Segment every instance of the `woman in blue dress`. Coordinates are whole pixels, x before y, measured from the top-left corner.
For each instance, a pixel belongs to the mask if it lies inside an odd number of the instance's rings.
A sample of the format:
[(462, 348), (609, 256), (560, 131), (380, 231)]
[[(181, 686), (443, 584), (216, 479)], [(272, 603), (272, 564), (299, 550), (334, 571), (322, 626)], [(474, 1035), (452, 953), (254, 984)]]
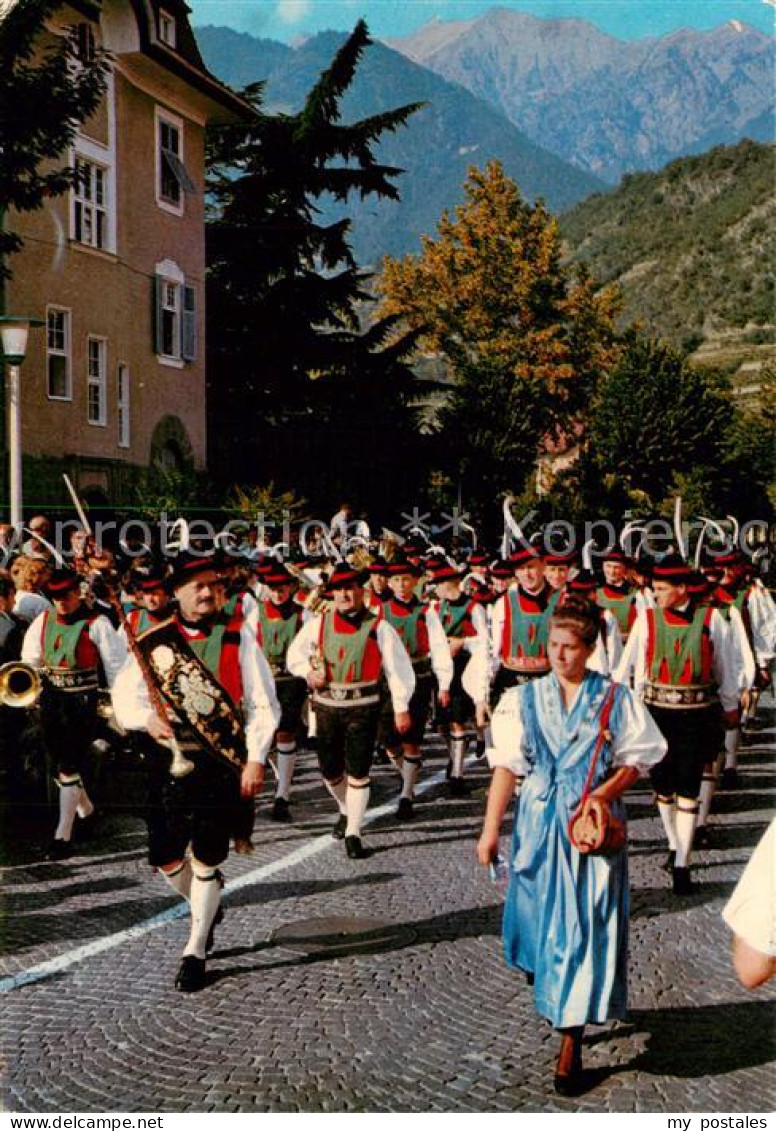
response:
[[(493, 745), (488, 758), (494, 771), (477, 858), (485, 866), (497, 856), (501, 823), (517, 787), (521, 784), (510, 857), (510, 879), (502, 927), (506, 963), (523, 971), (534, 990), (536, 1012), (547, 1018), (562, 1034), (555, 1079), (556, 1091), (572, 1095), (583, 1089), (581, 1042), (585, 1024), (625, 1017), (627, 999), (626, 976), (629, 903), (626, 848), (613, 855), (581, 855), (568, 838), (568, 822), (581, 797), (601, 725), (602, 710), (612, 684), (608, 678), (585, 667), (594, 651), (600, 627), (600, 611), (583, 598), (572, 597), (552, 615), (548, 647), (552, 673), (510, 690), (502, 698), (492, 720)], [(663, 756), (667, 745), (649, 714), (624, 686), (616, 685), (604, 744), (591, 788), (602, 815), (625, 818), (621, 794)]]

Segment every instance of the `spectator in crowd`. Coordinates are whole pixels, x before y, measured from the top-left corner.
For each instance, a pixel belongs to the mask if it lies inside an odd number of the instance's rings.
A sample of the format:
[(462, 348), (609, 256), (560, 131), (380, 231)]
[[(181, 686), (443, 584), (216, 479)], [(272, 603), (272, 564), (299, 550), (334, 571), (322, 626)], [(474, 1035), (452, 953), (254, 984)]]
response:
[(776, 818), (774, 818), (758, 844), (730, 899), (722, 912), (724, 920), (734, 933), (733, 948), (733, 966), (740, 982), (746, 989), (754, 989), (762, 985), (776, 974)]

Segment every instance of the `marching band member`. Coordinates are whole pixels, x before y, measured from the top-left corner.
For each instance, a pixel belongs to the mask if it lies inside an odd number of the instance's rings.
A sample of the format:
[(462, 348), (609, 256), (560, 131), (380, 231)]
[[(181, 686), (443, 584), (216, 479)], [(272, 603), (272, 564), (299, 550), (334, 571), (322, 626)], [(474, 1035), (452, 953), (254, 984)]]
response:
[(111, 687), (126, 657), (126, 648), (106, 616), (85, 606), (80, 592), (81, 580), (76, 571), (64, 567), (53, 569), (46, 587), (54, 609), (42, 612), (29, 626), (23, 642), (21, 660), (39, 670), (43, 683), (40, 699), (41, 722), (45, 741), (59, 790), (59, 820), (46, 859), (61, 860), (72, 854), (71, 841), (76, 815), (84, 821), (93, 815), (94, 806), (84, 787), (83, 778), (89, 748), (93, 740), (97, 715), (98, 689), (103, 686)]
[(265, 573), (263, 580), (270, 596), (258, 604), (258, 624), (259, 640), (275, 680), (276, 691), (281, 710), (281, 716), (275, 738), (275, 747), (277, 754), (277, 784), (271, 819), (278, 822), (287, 822), (291, 820), (289, 804), (291, 786), (296, 763), (297, 737), (302, 725), (302, 712), (307, 696), (307, 682), (302, 678), (290, 674), (287, 668), (287, 655), (292, 641), (312, 614), (296, 598), (299, 587), (298, 581), (282, 563), (277, 563), (271, 572)]
[[(185, 722), (184, 765), (169, 760), (161, 748), (158, 766), (158, 801), (149, 820), (149, 862), (161, 871), (168, 884), (191, 905), (191, 926), (174, 985), (182, 992), (195, 992), (205, 985), (207, 952), (213, 941), (212, 930), (220, 914), (220, 865), (225, 860), (240, 798), (254, 798), (262, 788), (270, 746), (280, 715), (271, 672), (256, 638), (255, 628), (244, 617), (236, 628), (218, 613), (220, 569), (215, 559), (184, 552), (174, 562), (169, 584), (179, 607), (173, 617), (137, 639), (138, 654), (128, 658), (113, 687), (113, 702), (118, 722), (127, 730), (144, 730), (162, 746), (175, 738), (174, 723)], [(155, 708), (146, 678), (151, 679), (168, 717)]]
[(371, 766), (380, 713), (379, 679), (384, 670), (393, 703), (395, 729), (402, 736), (412, 727), (408, 706), (415, 688), (415, 675), (407, 652), (392, 625), (370, 613), (364, 606), (364, 574), (345, 563), (337, 563), (327, 585), (334, 606), (315, 615), (299, 632), (288, 651), (287, 664), (289, 672), (306, 680), (312, 691), (317, 723), (318, 758), (325, 785), (336, 802), (340, 816), (331, 834), (338, 840), (344, 837), (347, 856), (355, 860), (368, 854), (361, 841), (361, 827), (369, 802)]
[(691, 572), (679, 554), (669, 554), (653, 567), (653, 580), (656, 608), (639, 610), (615, 678), (624, 683), (632, 670), (635, 694), (645, 702), (668, 743), (667, 755), (650, 773), (670, 849), (666, 867), (671, 868), (674, 894), (687, 895), (694, 890), (689, 864), (698, 813), (703, 766), (714, 756), (720, 741), (721, 714), (726, 727), (737, 727), (740, 678), (738, 654), (731, 643), (728, 627), (718, 611), (707, 605), (693, 605), (686, 591)]
[[(716, 557), (716, 565), (722, 569), (722, 574), (714, 593), (714, 602), (728, 621), (734, 609), (739, 614), (756, 666), (754, 678), (747, 688), (746, 705), (749, 713), (754, 714), (761, 689), (770, 684), (770, 666), (776, 652), (776, 611), (769, 594), (746, 577), (747, 561), (741, 550), (735, 549)], [(723, 789), (735, 788), (737, 781), (738, 748), (740, 741), (740, 728), (726, 733), (724, 769), (721, 784)]]
[(432, 577), (436, 587), (437, 601), (436, 609), (447, 640), (453, 665), (453, 678), (450, 690), (450, 705), (445, 714), (449, 723), (449, 788), (451, 797), (466, 796), (469, 791), (463, 772), (467, 744), (466, 727), (473, 717), (478, 729), (478, 740), (484, 750), (483, 732), (486, 724), (489, 687), (489, 639), (487, 615), (482, 605), (462, 591), (462, 572), (446, 562), (432, 573)]
[(628, 580), (628, 560), (621, 549), (616, 546), (604, 554), (602, 561), (604, 584), (599, 587), (596, 593), (596, 602), (600, 608), (609, 610), (616, 617), (620, 630), (622, 642), (626, 641), (637, 614), (637, 606), (634, 593)]
[(503, 692), (509, 688), (546, 674), (550, 671), (547, 647), (550, 618), (558, 602), (559, 593), (552, 590), (545, 580), (545, 562), (539, 550), (531, 546), (526, 546), (510, 556), (509, 563), (513, 567), (517, 583), (516, 587), (508, 589), (493, 607), (491, 626), (491, 653), (493, 681), (492, 694), (492, 706), (496, 706)]
[(402, 790), (396, 815), (399, 820), (410, 820), (413, 815), (414, 793), (422, 762), (421, 747), (430, 709), (434, 676), (437, 683), (437, 702), (443, 710), (450, 704), (450, 687), (453, 677), (453, 663), (443, 627), (434, 608), (419, 600), (415, 593), (416, 582), (423, 570), (400, 555), (388, 566), (391, 597), (382, 604), (381, 618), (395, 629), (409, 655), (415, 676), (415, 688), (408, 706), (411, 722), (409, 730), (400, 735), (393, 724), (390, 697), (387, 701), (388, 717), (383, 719), (384, 727), (383, 745), (402, 777)]

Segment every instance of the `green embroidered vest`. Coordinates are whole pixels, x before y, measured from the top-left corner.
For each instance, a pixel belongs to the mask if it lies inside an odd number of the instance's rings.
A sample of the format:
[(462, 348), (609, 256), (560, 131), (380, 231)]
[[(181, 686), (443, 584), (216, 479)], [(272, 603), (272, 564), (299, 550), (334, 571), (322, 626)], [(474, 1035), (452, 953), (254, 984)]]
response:
[(88, 628), (89, 620), (87, 616), (72, 623), (62, 624), (58, 623), (53, 613), (47, 617), (43, 643), (43, 655), (45, 667), (56, 669), (63, 667), (71, 671), (78, 670), (76, 655), (77, 645), (83, 631)]
[(681, 684), (684, 671), (689, 658), (691, 665), (690, 683), (702, 684), (708, 681), (709, 675), (704, 669), (702, 649), (703, 631), (708, 609), (706, 605), (695, 609), (691, 623), (669, 624), (660, 608), (652, 609), (654, 628), (654, 645), (648, 678), (654, 683), (664, 682), (661, 678), (661, 670), (664, 664), (668, 671), (670, 686), (677, 686)]
[(392, 609), (392, 601), (388, 600), (383, 606), (383, 617), (397, 632), (409, 654), (411, 659), (416, 659), (427, 653), (420, 652), (419, 635), (419, 629), (425, 614), (425, 605), (419, 603), (410, 608), (408, 612), (403, 614), (397, 614)]
[(600, 608), (610, 611), (616, 619), (623, 639), (627, 637), (629, 630), (629, 623), (633, 599), (630, 591), (622, 595), (612, 596), (607, 594), (607, 586), (597, 588), (596, 595), (596, 601)]
[(459, 604), (443, 598), (439, 603), (439, 616), (447, 637), (453, 638), (462, 637), (464, 626), (470, 618), (469, 614), (470, 602), (468, 598)]
[(525, 612), (519, 602), (519, 591), (511, 588), (506, 594), (509, 605), (510, 625), (509, 656), (515, 658), (544, 658), (547, 654), (550, 619), (560, 596), (559, 591), (554, 591), (544, 610), (535, 612)]
[(266, 604), (262, 600), (259, 604), (259, 620), (262, 648), (269, 663), (275, 672), (285, 670), (287, 651), (300, 628), (299, 606), (295, 606), (290, 616), (268, 617)]
[(219, 617), (208, 635), (201, 639), (186, 637), (188, 645), (200, 661), (214, 677), (218, 680), (223, 641), (227, 625), (226, 619)]
[(368, 612), (364, 614), (354, 633), (341, 633), (336, 631), (335, 624), (336, 611), (330, 610), (323, 614), (322, 650), (326, 666), (326, 673), (330, 683), (362, 683), (362, 671), (367, 643), (375, 628), (377, 617)]

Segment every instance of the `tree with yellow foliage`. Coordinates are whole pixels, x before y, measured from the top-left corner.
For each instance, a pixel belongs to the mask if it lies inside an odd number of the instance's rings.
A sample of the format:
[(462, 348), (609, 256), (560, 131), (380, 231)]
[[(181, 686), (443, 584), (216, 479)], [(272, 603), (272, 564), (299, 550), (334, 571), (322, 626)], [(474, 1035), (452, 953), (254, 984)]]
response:
[(469, 494), (488, 502), (496, 491), (521, 490), (547, 440), (578, 435), (585, 425), (586, 410), (601, 375), (617, 360), (619, 348), (614, 322), (619, 307), (616, 291), (598, 290), (586, 272), (564, 266), (558, 224), (541, 201), (528, 203), (497, 161), (491, 161), (484, 171), (471, 167), (465, 189), (465, 201), (452, 216), (445, 211), (438, 225), (436, 238), (424, 236), (420, 255), (384, 260), (380, 288), (382, 296), (381, 315), (399, 315), (407, 327), (420, 332), (419, 349), (444, 355), (456, 385), (441, 419), (451, 466), (462, 469)]

